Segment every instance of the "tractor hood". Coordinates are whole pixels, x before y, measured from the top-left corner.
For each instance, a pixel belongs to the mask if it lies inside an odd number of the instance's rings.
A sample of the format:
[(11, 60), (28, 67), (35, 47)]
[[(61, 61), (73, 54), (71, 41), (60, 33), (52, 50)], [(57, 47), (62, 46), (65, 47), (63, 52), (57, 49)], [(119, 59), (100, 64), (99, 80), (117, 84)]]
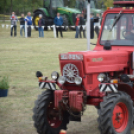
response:
[(73, 8), (63, 7), (58, 7), (57, 11), (58, 9), (58, 13), (59, 11), (60, 13), (64, 12), (77, 13), (81, 13), (81, 11), (77, 9)]
[[(124, 51), (87, 51), (83, 52), (70, 52), (67, 54), (69, 58), (69, 59), (66, 58), (65, 60), (66, 64), (68, 59), (69, 63), (71, 59), (71, 62), (76, 62), (76, 60), (78, 61), (78, 59), (76, 59), (75, 61), (75, 58), (70, 59), (70, 57), (76, 57), (76, 55), (80, 56), (81, 61), (83, 61), (83, 65), (84, 71), (86, 74), (92, 73), (96, 73), (112, 71), (121, 71), (128, 66), (129, 55), (128, 52)], [(63, 58), (61, 62), (64, 62), (64, 60)], [(82, 59), (81, 57), (82, 55)]]

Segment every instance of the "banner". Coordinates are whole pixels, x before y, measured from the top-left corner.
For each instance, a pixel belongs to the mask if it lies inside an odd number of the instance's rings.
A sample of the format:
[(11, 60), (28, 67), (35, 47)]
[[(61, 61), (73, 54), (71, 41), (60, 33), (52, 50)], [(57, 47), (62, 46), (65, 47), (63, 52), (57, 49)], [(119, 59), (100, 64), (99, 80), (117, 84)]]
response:
[(11, 29), (13, 26), (14, 25), (11, 25)]

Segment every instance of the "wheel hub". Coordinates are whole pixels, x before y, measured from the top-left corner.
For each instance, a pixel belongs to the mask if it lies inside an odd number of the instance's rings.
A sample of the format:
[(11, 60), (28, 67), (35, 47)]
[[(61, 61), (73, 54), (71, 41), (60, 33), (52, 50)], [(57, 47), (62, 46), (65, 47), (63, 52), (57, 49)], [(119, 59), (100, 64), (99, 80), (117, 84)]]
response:
[(128, 121), (128, 111), (126, 105), (123, 103), (118, 103), (115, 107), (113, 111), (113, 118), (112, 116), (113, 125), (115, 129), (117, 132), (121, 132), (124, 131), (127, 125)]

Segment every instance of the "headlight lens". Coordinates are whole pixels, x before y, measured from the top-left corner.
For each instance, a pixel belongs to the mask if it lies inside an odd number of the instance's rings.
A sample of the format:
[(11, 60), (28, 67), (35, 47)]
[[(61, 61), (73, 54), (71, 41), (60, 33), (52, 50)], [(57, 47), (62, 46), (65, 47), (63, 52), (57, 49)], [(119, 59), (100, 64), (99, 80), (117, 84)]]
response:
[(82, 82), (82, 78), (80, 77), (75, 77), (75, 83), (76, 85), (80, 85)]
[(105, 80), (106, 76), (104, 73), (102, 73), (98, 75), (98, 78), (97, 78), (99, 82), (103, 82)]
[(62, 86), (64, 84), (66, 80), (64, 76), (60, 76), (58, 80), (58, 81)]
[(58, 79), (59, 75), (59, 73), (55, 71), (53, 72), (52, 72), (51, 76), (53, 80), (54, 80)]

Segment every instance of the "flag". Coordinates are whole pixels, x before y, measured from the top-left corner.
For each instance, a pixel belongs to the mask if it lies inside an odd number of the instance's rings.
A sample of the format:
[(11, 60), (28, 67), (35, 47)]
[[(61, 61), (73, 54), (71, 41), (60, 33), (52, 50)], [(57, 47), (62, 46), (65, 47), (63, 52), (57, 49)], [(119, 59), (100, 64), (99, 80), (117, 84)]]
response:
[(64, 30), (64, 26), (60, 26), (63, 28)]
[(82, 25), (83, 30), (87, 29), (86, 28), (86, 25)]
[(80, 26), (78, 26), (78, 29), (80, 29)]
[(72, 26), (70, 27), (75, 28), (75, 26)]
[(49, 26), (47, 26), (48, 30), (51, 30), (51, 27)]
[(2, 24), (2, 28), (6, 27), (4, 26), (6, 25)]
[(44, 26), (41, 27), (44, 29)]
[(24, 25), (20, 25), (20, 30), (23, 26)]
[(11, 25), (11, 29), (13, 26), (14, 25)]
[(8, 29), (9, 25), (6, 25), (6, 29)]
[(34, 26), (31, 26), (32, 30), (34, 29)]

